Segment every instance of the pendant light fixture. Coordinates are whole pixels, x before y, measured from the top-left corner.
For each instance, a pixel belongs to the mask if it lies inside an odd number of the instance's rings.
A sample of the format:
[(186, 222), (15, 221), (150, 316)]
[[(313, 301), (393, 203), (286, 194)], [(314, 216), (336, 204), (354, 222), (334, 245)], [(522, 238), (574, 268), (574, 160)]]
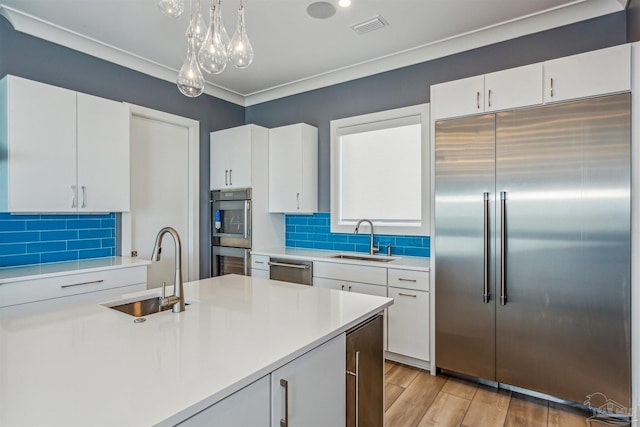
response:
[[(204, 90), (204, 78), (200, 69), (212, 74), (218, 74), (224, 71), (228, 62), (232, 63), (236, 68), (243, 69), (248, 67), (253, 62), (254, 52), (246, 31), (243, 0), (240, 1), (237, 17), (237, 27), (232, 38), (230, 40), (223, 23), (221, 13), (221, 0), (213, 0), (210, 9), (210, 21), (207, 29), (201, 10), (201, 0), (196, 0), (195, 10), (191, 0), (190, 5), (191, 14), (187, 31), (187, 57), (178, 75), (177, 84), (180, 92), (189, 97), (198, 97)], [(164, 14), (170, 17), (178, 17), (184, 11), (184, 0), (159, 0), (158, 6)]]

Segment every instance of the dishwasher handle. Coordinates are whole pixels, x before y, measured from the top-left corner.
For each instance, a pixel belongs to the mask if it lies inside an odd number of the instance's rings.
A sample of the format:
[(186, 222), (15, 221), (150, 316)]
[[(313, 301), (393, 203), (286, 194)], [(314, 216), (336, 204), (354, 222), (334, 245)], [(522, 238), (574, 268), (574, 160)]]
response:
[(278, 262), (272, 261), (274, 262), (268, 262), (269, 266), (274, 266), (290, 268), (302, 269), (306, 270), (311, 268), (308, 264), (295, 264)]

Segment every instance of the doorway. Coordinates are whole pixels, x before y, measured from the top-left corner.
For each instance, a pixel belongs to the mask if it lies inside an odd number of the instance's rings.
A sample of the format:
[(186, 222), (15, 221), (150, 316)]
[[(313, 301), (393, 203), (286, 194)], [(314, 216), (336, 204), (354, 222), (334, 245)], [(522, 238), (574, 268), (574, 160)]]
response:
[[(181, 237), (182, 249), (182, 272), (184, 281), (197, 280), (199, 276), (199, 244), (198, 229), (199, 197), (198, 193), (199, 171), (198, 165), (199, 141), (199, 122), (194, 120), (142, 107), (131, 105), (130, 127), (131, 131), (131, 193), (130, 212), (122, 214), (122, 255), (127, 256), (131, 255), (150, 260), (157, 232), (163, 227), (170, 226), (176, 229)], [(150, 265), (148, 271), (147, 288), (160, 287), (164, 281), (171, 286), (174, 276), (174, 246), (171, 237), (164, 236), (161, 260)]]

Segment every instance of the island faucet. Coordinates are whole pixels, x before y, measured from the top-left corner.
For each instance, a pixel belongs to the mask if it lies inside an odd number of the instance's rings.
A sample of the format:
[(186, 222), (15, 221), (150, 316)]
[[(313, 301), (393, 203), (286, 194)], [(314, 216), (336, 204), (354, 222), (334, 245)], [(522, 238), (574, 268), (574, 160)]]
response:
[(359, 228), (362, 222), (368, 222), (370, 226), (370, 250), (369, 248), (370, 255), (374, 255), (376, 253), (380, 251), (380, 247), (374, 247), (374, 227), (373, 222), (367, 219), (360, 219), (355, 227), (354, 234), (358, 234), (359, 230)]
[(163, 282), (160, 304), (161, 308), (166, 306), (173, 305), (172, 311), (175, 313), (185, 311), (184, 292), (183, 280), (181, 271), (182, 269), (181, 244), (180, 238), (178, 233), (173, 227), (165, 227), (161, 229), (157, 235), (151, 259), (153, 261), (160, 261), (161, 255), (163, 238), (165, 234), (170, 234), (173, 238), (175, 250), (175, 266), (174, 289), (174, 294), (166, 298), (165, 289), (166, 283)]

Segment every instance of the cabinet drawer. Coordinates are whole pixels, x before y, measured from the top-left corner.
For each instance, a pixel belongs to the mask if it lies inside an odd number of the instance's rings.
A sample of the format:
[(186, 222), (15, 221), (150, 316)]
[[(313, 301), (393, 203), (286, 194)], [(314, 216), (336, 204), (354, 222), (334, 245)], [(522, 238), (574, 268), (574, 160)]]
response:
[(429, 289), (429, 272), (411, 270), (393, 269), (388, 269), (388, 285), (399, 288), (412, 289), (428, 291)]
[(55, 298), (58, 298), (127, 286), (135, 284), (146, 283), (146, 266), (124, 268), (87, 273), (82, 273), (32, 280), (7, 283), (0, 285), (0, 307), (10, 306)]
[(254, 270), (269, 270), (269, 265), (270, 257), (265, 255), (251, 255), (251, 269)]
[(387, 285), (386, 268), (374, 267), (335, 263), (321, 262), (314, 262), (313, 272), (314, 277), (320, 277), (332, 279), (381, 285)]

